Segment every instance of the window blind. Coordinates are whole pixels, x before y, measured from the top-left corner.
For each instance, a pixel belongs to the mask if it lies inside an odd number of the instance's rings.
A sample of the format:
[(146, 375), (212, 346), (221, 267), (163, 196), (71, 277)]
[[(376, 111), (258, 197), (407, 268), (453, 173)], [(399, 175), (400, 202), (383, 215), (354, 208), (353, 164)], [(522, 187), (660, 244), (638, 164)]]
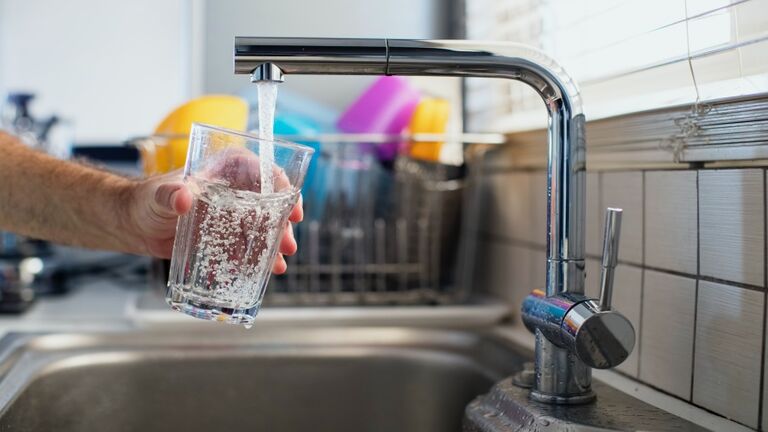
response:
[[(585, 115), (590, 120), (666, 107), (768, 93), (768, 0), (482, 0), (466, 0), (467, 34), (470, 39), (518, 42), (537, 47), (558, 61), (579, 84), (583, 97)], [(468, 79), (466, 107), (469, 128), (475, 130), (495, 130), (509, 132), (542, 128), (546, 126), (546, 115), (539, 97), (523, 84), (511, 81)]]

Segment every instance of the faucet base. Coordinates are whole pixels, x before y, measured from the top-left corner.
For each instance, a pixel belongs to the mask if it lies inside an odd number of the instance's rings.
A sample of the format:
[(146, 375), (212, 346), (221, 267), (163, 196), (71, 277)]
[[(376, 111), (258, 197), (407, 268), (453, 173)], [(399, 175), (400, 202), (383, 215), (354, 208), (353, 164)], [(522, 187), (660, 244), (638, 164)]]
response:
[(531, 432), (554, 431), (585, 432), (601, 431), (605, 432), (620, 431), (701, 432), (707, 430), (697, 425), (648, 404), (599, 382), (595, 382), (594, 389), (600, 396), (595, 403), (579, 405), (565, 406), (539, 403), (528, 398), (528, 390), (514, 385), (510, 377), (496, 384), (487, 394), (478, 397), (467, 406), (464, 413), (463, 432)]
[(539, 392), (535, 390), (531, 390), (529, 396), (531, 400), (548, 404), (563, 405), (580, 405), (590, 403), (596, 400), (596, 394), (591, 390), (583, 394), (566, 396), (553, 395)]
[(540, 402), (566, 405), (583, 404), (591, 402), (595, 399), (591, 386), (591, 369), (581, 362), (575, 354), (564, 348), (560, 348), (547, 339), (541, 329), (536, 329), (536, 342), (535, 353), (536, 357), (534, 383), (531, 392), (531, 399)]

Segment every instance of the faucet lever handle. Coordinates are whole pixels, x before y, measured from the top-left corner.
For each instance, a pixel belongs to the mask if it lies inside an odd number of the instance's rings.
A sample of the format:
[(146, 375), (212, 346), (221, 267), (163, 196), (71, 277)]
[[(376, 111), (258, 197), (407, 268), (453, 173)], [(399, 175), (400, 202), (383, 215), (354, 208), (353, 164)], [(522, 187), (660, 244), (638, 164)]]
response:
[(624, 210), (616, 208), (606, 208), (604, 239), (601, 271), (600, 290), (599, 309), (602, 311), (607, 311), (611, 309), (611, 304), (613, 287), (614, 271), (617, 264), (622, 214)]

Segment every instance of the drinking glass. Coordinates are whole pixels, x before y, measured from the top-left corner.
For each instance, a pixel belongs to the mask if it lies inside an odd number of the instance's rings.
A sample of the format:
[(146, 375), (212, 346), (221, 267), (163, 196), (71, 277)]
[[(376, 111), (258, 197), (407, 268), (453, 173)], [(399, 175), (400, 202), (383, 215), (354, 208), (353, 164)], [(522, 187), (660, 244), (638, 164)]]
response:
[(196, 123), (191, 130), (183, 179), (194, 195), (191, 211), (179, 218), (173, 251), (166, 300), (171, 308), (201, 319), (251, 326), (261, 304), (283, 232), (288, 225), (288, 217), (297, 200), (313, 152), (312, 148), (279, 140), (264, 140), (254, 135)]

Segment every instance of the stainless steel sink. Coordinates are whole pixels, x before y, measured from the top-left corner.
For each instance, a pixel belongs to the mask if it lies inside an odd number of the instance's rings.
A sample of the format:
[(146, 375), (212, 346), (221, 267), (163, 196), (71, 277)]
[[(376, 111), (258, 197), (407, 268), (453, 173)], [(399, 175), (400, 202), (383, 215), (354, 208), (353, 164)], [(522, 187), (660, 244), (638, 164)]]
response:
[(258, 327), (249, 331), (228, 326), (203, 325), (172, 329), (158, 329), (117, 333), (41, 335), (9, 335), (0, 342), (0, 431), (28, 432), (215, 431), (420, 431), (519, 431), (701, 431), (697, 426), (604, 385), (597, 384), (598, 402), (576, 407), (553, 406), (530, 401), (527, 390), (514, 386), (508, 377), (520, 369), (533, 355), (493, 330), (448, 330), (383, 327)]
[(212, 326), (210, 331), (196, 327), (194, 331), (147, 331), (131, 333), (27, 336), (15, 335), (3, 339), (0, 354), (0, 425), (1, 431), (208, 431), (460, 431), (465, 407), (473, 398), (488, 391), (494, 383), (520, 369), (530, 354), (492, 334), (481, 332), (393, 328), (313, 328), (247, 330)]

